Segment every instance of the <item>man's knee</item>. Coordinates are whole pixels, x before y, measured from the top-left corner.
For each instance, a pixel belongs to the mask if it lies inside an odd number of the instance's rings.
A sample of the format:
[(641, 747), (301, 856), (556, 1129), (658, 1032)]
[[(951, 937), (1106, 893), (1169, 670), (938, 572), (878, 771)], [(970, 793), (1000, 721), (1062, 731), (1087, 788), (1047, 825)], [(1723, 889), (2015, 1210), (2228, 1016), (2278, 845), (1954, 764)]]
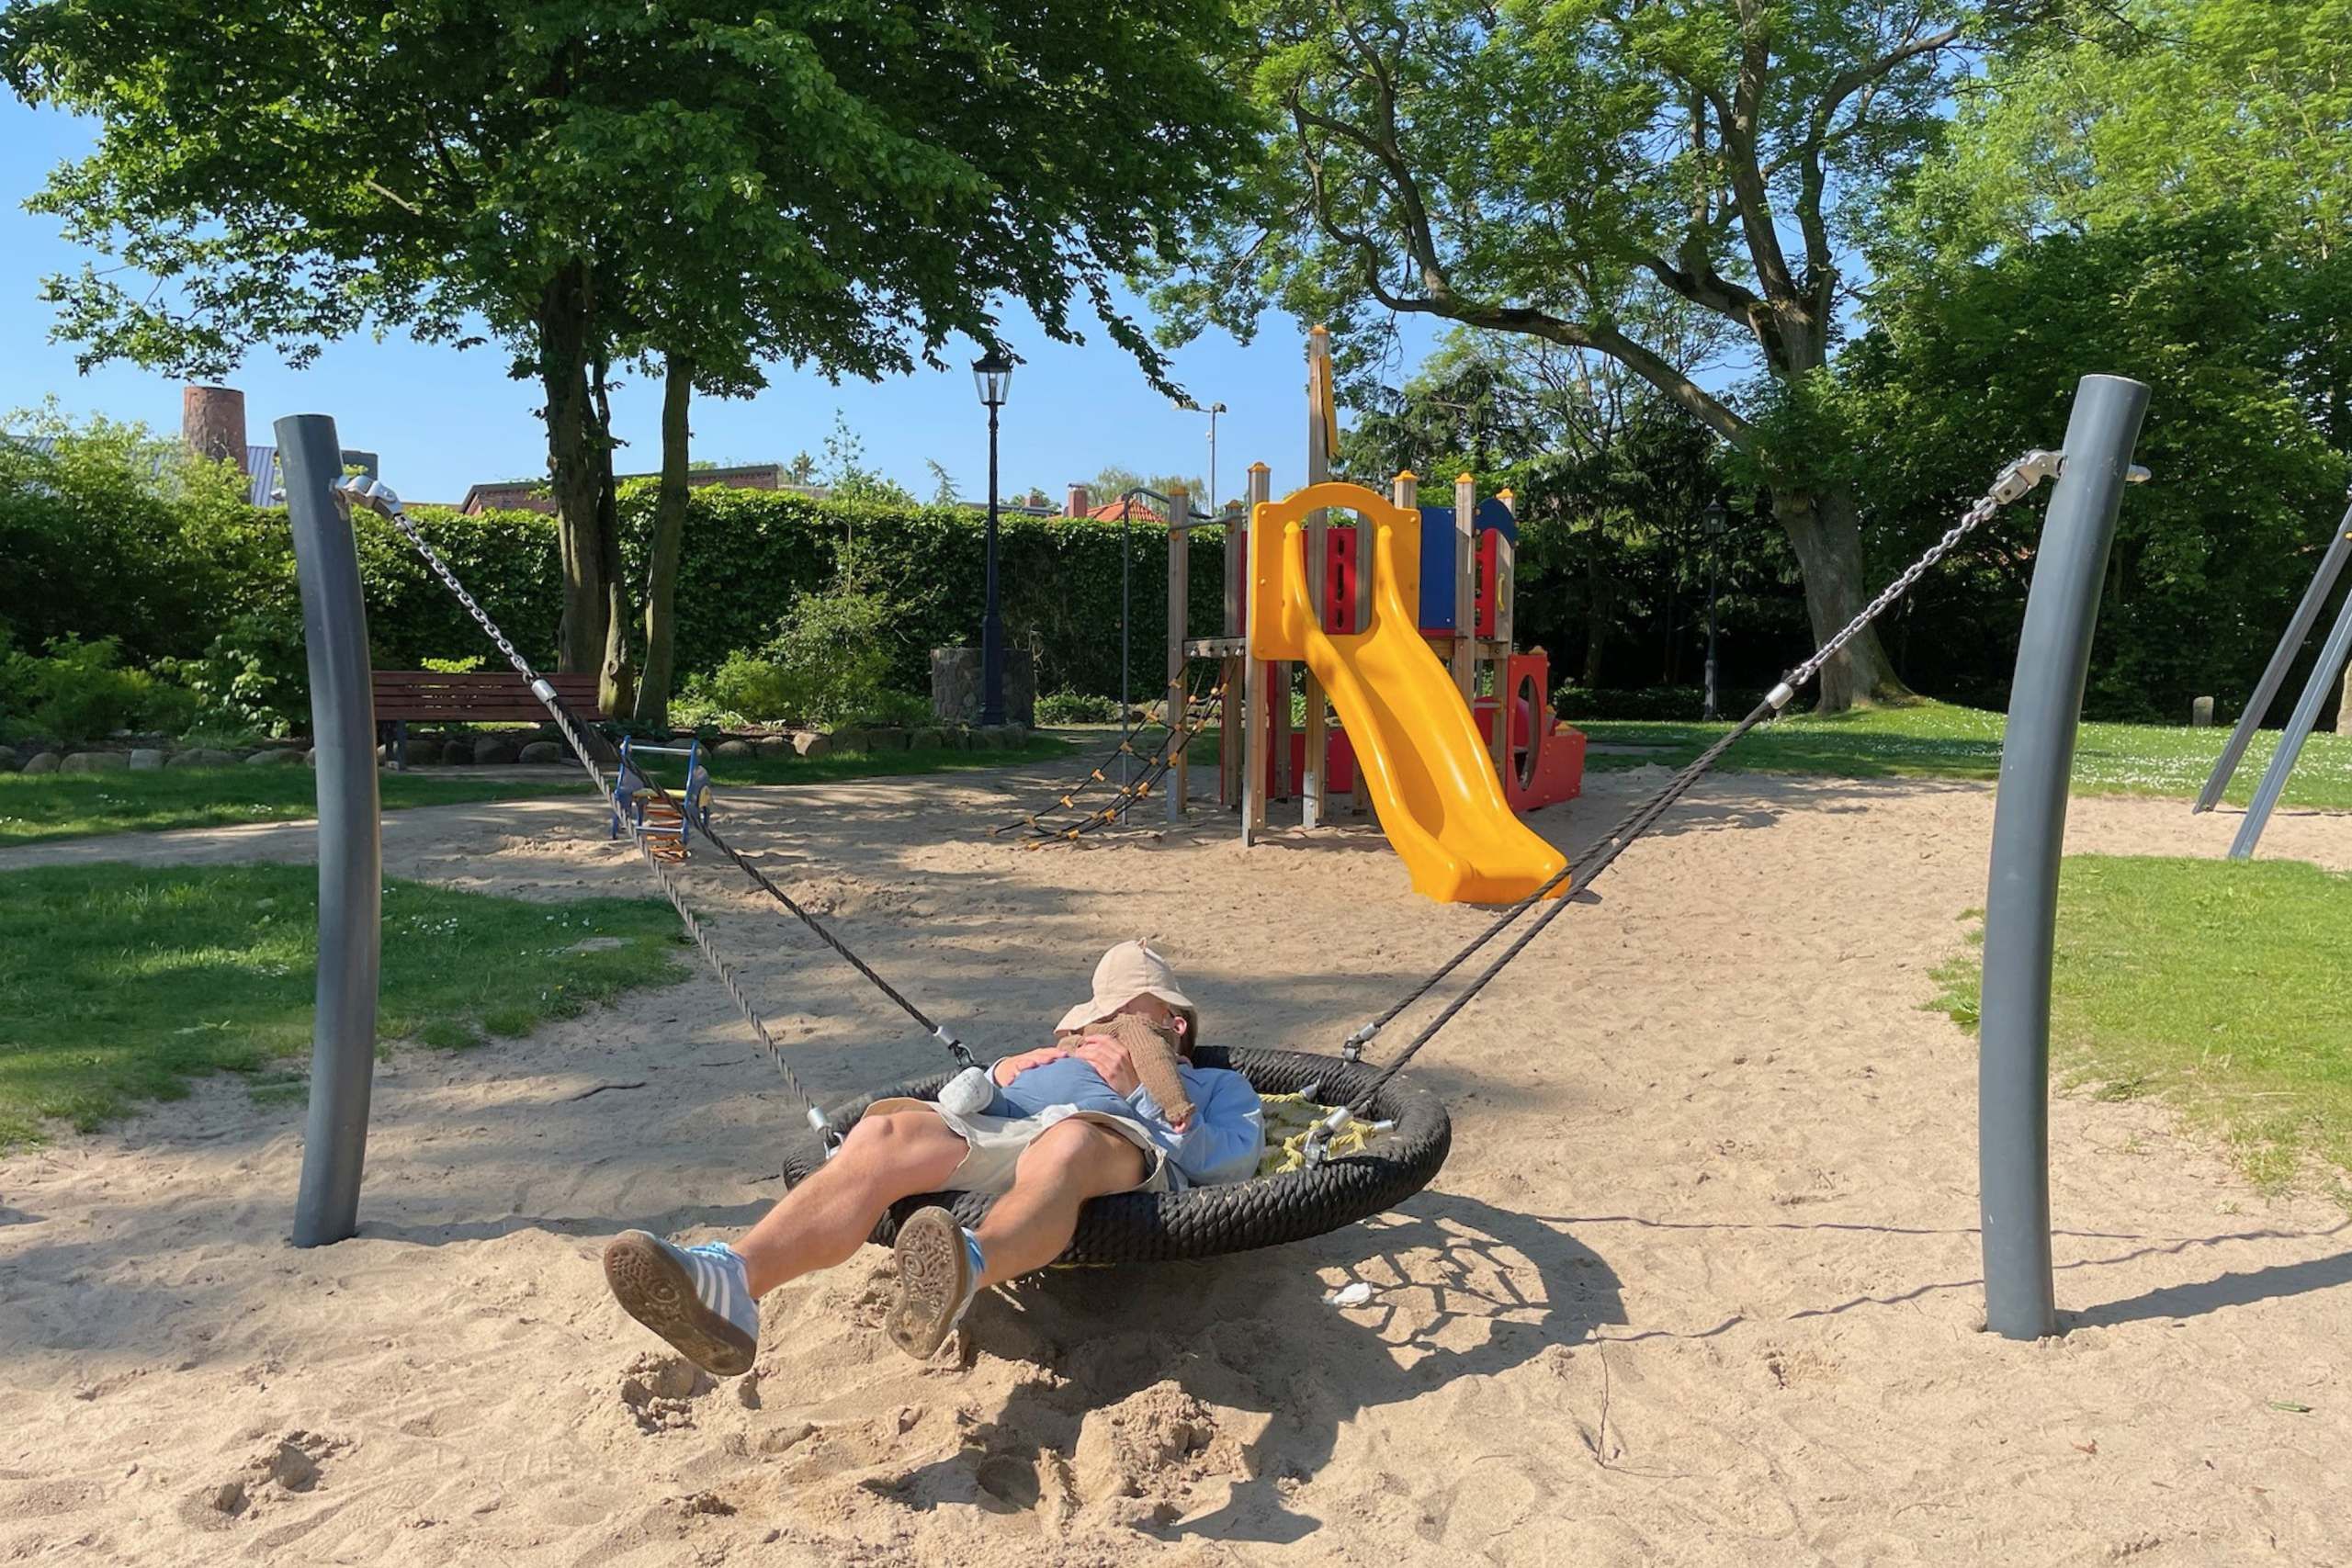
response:
[(847, 1134), (837, 1162), (868, 1171), (908, 1171), (926, 1175), (944, 1164), (950, 1172), (965, 1153), (964, 1141), (933, 1112), (911, 1110), (861, 1119)]
[(1144, 1171), (1144, 1153), (1130, 1140), (1107, 1129), (1081, 1120), (1072, 1119), (1058, 1122), (1037, 1136), (1022, 1153), (1017, 1168), (1019, 1178), (1061, 1183), (1074, 1182), (1098, 1191), (1122, 1190), (1141, 1181)]

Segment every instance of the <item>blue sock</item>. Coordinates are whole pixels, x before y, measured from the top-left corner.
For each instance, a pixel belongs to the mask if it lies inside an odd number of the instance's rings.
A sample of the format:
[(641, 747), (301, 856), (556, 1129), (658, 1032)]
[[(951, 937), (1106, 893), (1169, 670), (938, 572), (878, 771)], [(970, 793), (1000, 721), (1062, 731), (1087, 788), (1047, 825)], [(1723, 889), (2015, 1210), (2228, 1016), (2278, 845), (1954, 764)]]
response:
[(967, 1227), (960, 1227), (962, 1232), (970, 1269), (972, 1280), (976, 1290), (985, 1272), (985, 1261), (980, 1244), (974, 1231)]

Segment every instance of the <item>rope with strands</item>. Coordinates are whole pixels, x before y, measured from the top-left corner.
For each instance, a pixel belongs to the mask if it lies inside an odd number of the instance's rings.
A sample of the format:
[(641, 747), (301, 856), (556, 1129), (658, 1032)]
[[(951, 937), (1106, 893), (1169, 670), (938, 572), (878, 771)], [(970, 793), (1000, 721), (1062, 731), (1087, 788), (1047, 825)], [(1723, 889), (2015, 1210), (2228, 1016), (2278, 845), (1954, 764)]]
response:
[[(390, 522), (525, 680), (555, 722), (572, 753), (601, 796), (610, 800), (613, 789), (592, 756), (577, 718), (476, 600), (409, 518), (395, 493), (383, 484), (355, 475), (332, 491), (346, 504), (360, 503)], [(789, 1067), (766, 1021), (747, 998), (735, 975), (691, 910), (668, 866), (636, 838), (633, 843), (705, 959), (778, 1069), (789, 1091), (807, 1108), (809, 1123), (822, 1133), (831, 1134), (820, 1109)], [(791, 913), (949, 1052), (961, 1068), (978, 1065), (976, 1056), (955, 1033), (937, 1022), (858, 957), (810, 911), (795, 900), (709, 827), (707, 819), (700, 824), (704, 837), (757, 886)], [(641, 781), (659, 801), (683, 811), (683, 806), (658, 783), (648, 776)]]
[(1893, 605), (1968, 535), (2058, 472), (2064, 454), (2035, 448), (2003, 467), (1987, 492), (1970, 506), (1946, 532), (1835, 635), (1793, 670), (1738, 723), (1537, 888), (1497, 917), (1486, 929), (1385, 1011), (1346, 1037), (1340, 1055), (1351, 1063), (1361, 1060), (1363, 1047), (1386, 1026), (1537, 905), (1565, 886), (1565, 893), (1479, 973), (1376, 1076), (1357, 1100), (1317, 1123), (1308, 1141), (1311, 1153), (1366, 1108), (1379, 1090), (1631, 845), (1647, 832), (1737, 740), (1779, 714), (1852, 638)]
[[(1057, 825), (1046, 820), (1058, 808), (1071, 808), (1094, 782), (1106, 782), (1103, 766), (1093, 769), (1087, 779), (1060, 797), (1057, 805), (990, 829), (992, 836), (1024, 829), (1032, 841), (1023, 846), (1033, 851), (1058, 841), (1073, 841), (1125, 817), (1136, 802), (1148, 795), (1193, 741), (1221, 712), (1227, 689), (1222, 679), (1212, 683), (1198, 679), (1185, 704), (1192, 716), (1181, 730), (1170, 727), (1167, 740), (1147, 759), (1143, 772), (1115, 790), (1107, 807), (1089, 807), (1074, 825)], [(1124, 739), (1114, 756), (1132, 751), (1132, 742)]]

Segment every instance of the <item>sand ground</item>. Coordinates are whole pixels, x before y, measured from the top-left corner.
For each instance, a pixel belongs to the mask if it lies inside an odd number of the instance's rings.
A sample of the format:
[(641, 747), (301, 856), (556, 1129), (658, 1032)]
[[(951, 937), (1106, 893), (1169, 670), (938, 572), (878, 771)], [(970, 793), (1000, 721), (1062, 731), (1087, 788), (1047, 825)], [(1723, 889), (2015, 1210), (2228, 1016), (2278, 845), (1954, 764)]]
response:
[[(1982, 786), (1715, 778), (1462, 1017), (1416, 1069), (1453, 1108), (1455, 1153), (1433, 1188), (1392, 1215), (1297, 1247), (1197, 1265), (1058, 1275), (978, 1303), (955, 1356), (918, 1367), (876, 1330), (888, 1260), (878, 1251), (770, 1297), (755, 1376), (714, 1388), (617, 1312), (594, 1258), (620, 1227), (726, 1235), (773, 1200), (786, 1100), (716, 987), (695, 978), (517, 1042), (458, 1055), (396, 1049), (379, 1071), (361, 1235), (307, 1254), (284, 1243), (300, 1158), (300, 1113), (219, 1081), (119, 1129), (0, 1161), (0, 1561), (586, 1564), (912, 1562), (918, 1564), (2213, 1562), (2352, 1561), (2352, 1226), (2321, 1198), (2264, 1199), (2150, 1106), (2062, 1099), (2052, 1119), (2063, 1338), (2019, 1346), (1981, 1334), (1972, 1040), (1922, 1006), (1981, 897), (1992, 797)], [(1139, 933), (1170, 953), (1224, 1038), (1325, 1049), (1480, 921), (1419, 900), (1368, 825), (1300, 836), (1244, 854), (1221, 818), (1078, 851), (1023, 852), (978, 833), (1038, 776), (1015, 773), (730, 794), (737, 838), (832, 914), (868, 958), (978, 1041), (1024, 1045), (1077, 993), (1103, 942)], [(929, 1068), (932, 1052), (820, 948), (698, 862), (693, 879), (814, 1088), (831, 1095)], [(414, 809), (386, 822), (390, 872), (548, 898), (641, 886), (582, 801)], [(2070, 849), (2219, 854), (2234, 824), (2165, 802), (2093, 798), (2074, 807)], [(309, 829), (278, 825), (40, 846), (0, 863), (307, 857)], [(1655, 773), (1612, 775), (1536, 825), (1572, 846), (1614, 818)], [(2265, 852), (2352, 864), (2352, 818), (2287, 815)], [(1325, 1293), (1360, 1280), (1371, 1301), (1341, 1310)]]

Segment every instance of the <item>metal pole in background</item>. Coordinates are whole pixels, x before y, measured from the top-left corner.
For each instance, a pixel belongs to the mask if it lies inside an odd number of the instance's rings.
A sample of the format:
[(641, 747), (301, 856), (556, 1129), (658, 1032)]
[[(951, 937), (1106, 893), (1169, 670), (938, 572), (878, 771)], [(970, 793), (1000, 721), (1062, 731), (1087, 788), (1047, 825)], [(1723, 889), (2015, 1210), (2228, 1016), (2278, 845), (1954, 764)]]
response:
[(2214, 808), (2240, 762), (2261, 719), (2265, 716), (2305, 637), (2314, 625), (2329, 592), (2352, 552), (2352, 507), (2339, 522), (2311, 582), (2192, 808), (2198, 814)]
[(2251, 858), (2325, 701), (2352, 652), (2352, 597), (2347, 597), (2253, 797), (2229, 852), (2229, 859), (2240, 861)]
[(2011, 692), (1992, 838), (1980, 1019), (1980, 1198), (1988, 1329), (2010, 1338), (2036, 1338), (2057, 1332), (2050, 1224), (2048, 1151), (2048, 1035), (2056, 904), (2072, 760), (2106, 563), (2149, 388), (2121, 378), (2091, 375), (2080, 381), (2065, 438), (2064, 461), (2041, 534)]
[(1006, 723), (1003, 636), (999, 587), (999, 401), (989, 402), (989, 487), (986, 527), (984, 610), (982, 635), (982, 694), (981, 722), (984, 727), (999, 727)]
[(318, 951), (312, 1059), (302, 1167), (292, 1238), (298, 1247), (332, 1244), (355, 1235), (371, 1098), (379, 968), (381, 871), (376, 746), (365, 608), (352, 524), (330, 489), (341, 477), (341, 448), (333, 419), (310, 413), (279, 419), (274, 425), (284, 477), (305, 629), (318, 802)]

